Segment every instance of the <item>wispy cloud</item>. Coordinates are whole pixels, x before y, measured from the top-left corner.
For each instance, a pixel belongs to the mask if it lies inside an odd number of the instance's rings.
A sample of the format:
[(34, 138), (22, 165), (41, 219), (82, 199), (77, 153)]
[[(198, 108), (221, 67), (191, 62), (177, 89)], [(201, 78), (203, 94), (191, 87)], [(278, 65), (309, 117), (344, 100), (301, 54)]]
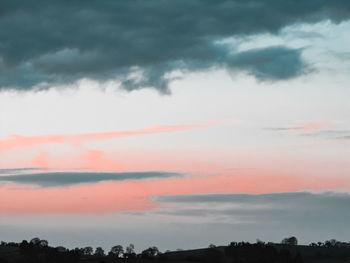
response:
[(29, 168), (0, 168), (0, 175), (8, 175), (22, 173), (27, 172), (29, 173), (35, 171), (41, 170), (44, 168), (31, 167), (27, 167)]
[(41, 173), (19, 174), (3, 176), (0, 176), (0, 181), (21, 184), (28, 184), (37, 185), (43, 187), (54, 187), (67, 186), (79, 184), (89, 184), (96, 183), (104, 181), (114, 181), (137, 180), (141, 180), (159, 178), (181, 177), (185, 175), (184, 174), (172, 172), (150, 171), (143, 172), (125, 172), (121, 173), (91, 172), (57, 172)]
[(322, 130), (332, 125), (333, 123), (334, 122), (320, 121), (313, 121), (311, 122), (303, 122), (297, 123), (294, 125), (282, 127), (272, 127), (264, 128), (264, 130), (278, 131), (281, 132), (289, 132), (301, 134), (309, 134), (309, 133)]
[(134, 136), (155, 134), (162, 133), (168, 133), (203, 128), (215, 125), (217, 123), (211, 122), (206, 123), (183, 125), (169, 125), (155, 126), (148, 128), (136, 130), (122, 131), (116, 131), (95, 133), (91, 133), (70, 135), (47, 135), (33, 136), (11, 135), (9, 139), (0, 140), (0, 152), (4, 151), (13, 150), (18, 148), (31, 147), (42, 145), (51, 144), (70, 144), (75, 146), (79, 146), (85, 142), (105, 140), (126, 137)]
[(319, 137), (329, 139), (334, 139), (345, 140), (350, 138), (350, 130), (321, 130), (323, 131), (319, 131), (311, 133), (303, 134), (304, 136)]
[(308, 122), (298, 123), (295, 125), (283, 127), (274, 127), (264, 128), (264, 130), (268, 130), (272, 131), (294, 133), (302, 136), (311, 137), (315, 137), (327, 139), (332, 140), (346, 140), (350, 139), (350, 130), (344, 129), (330, 129), (329, 127), (333, 126), (335, 122), (329, 122), (324, 121), (322, 122)]
[(350, 140), (350, 135), (346, 135), (348, 136), (338, 136), (337, 139), (342, 140)]

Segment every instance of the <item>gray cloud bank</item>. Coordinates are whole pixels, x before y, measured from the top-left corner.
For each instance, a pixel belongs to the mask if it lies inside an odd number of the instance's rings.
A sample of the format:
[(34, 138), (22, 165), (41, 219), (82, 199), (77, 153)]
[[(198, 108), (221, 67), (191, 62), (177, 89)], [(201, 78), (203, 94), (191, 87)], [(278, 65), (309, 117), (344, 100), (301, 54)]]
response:
[(198, 217), (208, 217), (216, 220), (219, 218), (227, 222), (238, 222), (250, 224), (272, 224), (303, 228), (311, 225), (315, 228), (322, 227), (345, 227), (348, 223), (350, 219), (350, 211), (348, 208), (350, 201), (350, 194), (346, 193), (327, 192), (323, 193), (297, 192), (287, 192), (285, 193), (255, 194), (213, 194), (191, 195), (182, 195), (164, 196), (152, 197), (155, 201), (166, 204), (171, 203), (170, 209), (158, 210), (157, 213), (166, 215)]
[[(304, 73), (306, 68), (301, 56), (301, 50), (278, 46), (232, 53), (227, 46), (215, 42), (226, 37), (250, 35), (267, 32), (277, 33), (280, 29), (290, 24), (302, 22), (311, 23), (327, 19), (337, 22), (350, 18), (350, 2), (346, 0), (310, 0), (306, 1), (254, 0), (241, 1), (237, 0), (190, 0), (146, 0), (96, 1), (88, 0), (66, 1), (62, 0), (38, 1), (14, 1), (0, 0), (0, 90), (8, 89), (29, 90), (35, 87), (47, 88), (51, 85), (71, 83), (82, 78), (89, 78), (102, 81), (118, 78), (125, 89), (132, 90), (147, 87), (153, 87), (164, 93), (169, 92), (167, 79), (165, 73), (176, 69), (197, 71), (216, 66), (236, 70), (243, 70), (261, 80), (280, 80), (292, 78)], [(138, 70), (142, 72), (141, 78), (129, 78), (129, 73)]]
[(19, 174), (14, 175), (0, 176), (0, 181), (21, 184), (26, 184), (37, 185), (43, 187), (48, 187), (67, 186), (79, 184), (88, 184), (97, 183), (103, 181), (114, 181), (137, 180), (143, 180), (157, 178), (182, 177), (183, 174), (173, 172), (151, 171), (147, 171), (143, 172), (126, 172), (118, 173), (96, 172), (55, 172), (41, 173)]
[[(167, 249), (207, 247), (211, 243), (218, 245), (225, 245), (233, 241), (243, 241), (255, 242), (257, 238), (266, 241), (279, 242), (285, 237), (296, 236), (300, 244), (307, 244), (334, 238), (338, 240), (349, 241), (350, 232), (349, 223), (350, 218), (349, 213), (350, 196), (346, 194), (329, 193), (313, 194), (305, 192), (296, 193), (280, 193), (264, 195), (240, 195), (229, 194), (221, 195), (215, 194), (207, 195), (173, 196), (156, 197), (157, 201), (172, 202), (166, 209), (161, 208), (167, 204), (165, 202), (154, 212), (129, 213), (125, 216), (114, 215), (102, 216), (69, 216), (52, 214), (48, 215), (38, 215), (28, 222), (28, 217), (16, 218), (3, 216), (0, 223), (2, 231), (2, 239), (19, 240), (28, 239), (34, 236), (44, 237), (57, 246), (63, 243), (72, 248), (78, 246), (85, 246), (85, 240), (89, 240), (89, 245), (109, 248), (114, 244), (116, 239), (129, 241), (135, 243), (136, 248), (148, 247), (152, 236), (152, 245), (157, 245), (163, 252)], [(244, 210), (234, 209), (228, 206), (232, 203), (240, 204), (244, 199), (247, 204)], [(259, 207), (255, 209), (258, 203)], [(237, 216), (240, 220), (236, 220)]]

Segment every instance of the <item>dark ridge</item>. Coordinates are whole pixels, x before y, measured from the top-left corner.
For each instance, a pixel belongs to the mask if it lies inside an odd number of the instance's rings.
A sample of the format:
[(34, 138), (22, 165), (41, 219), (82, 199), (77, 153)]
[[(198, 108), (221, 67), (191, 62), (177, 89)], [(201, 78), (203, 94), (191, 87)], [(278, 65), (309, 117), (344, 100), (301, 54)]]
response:
[(280, 244), (270, 242), (266, 243), (257, 239), (257, 243), (239, 242), (232, 242), (226, 246), (216, 246), (212, 244), (207, 248), (188, 250), (167, 251), (163, 253), (159, 251), (157, 247), (150, 247), (137, 254), (133, 243), (124, 248), (120, 245), (113, 246), (107, 254), (101, 247), (97, 247), (95, 250), (91, 247), (68, 249), (62, 246), (56, 247), (50, 247), (48, 241), (35, 238), (29, 241), (24, 240), (20, 243), (2, 241), (0, 245), (0, 263), (5, 263), (9, 262), (18, 263), (58, 263), (62, 262), (69, 263), (89, 262), (91, 263), (132, 262), (161, 262), (184, 263), (198, 262), (209, 263), (319, 263), (342, 263), (350, 262), (350, 242), (341, 242), (334, 239), (328, 240), (324, 242), (311, 243), (310, 245), (298, 245), (296, 237), (289, 237), (282, 240)]

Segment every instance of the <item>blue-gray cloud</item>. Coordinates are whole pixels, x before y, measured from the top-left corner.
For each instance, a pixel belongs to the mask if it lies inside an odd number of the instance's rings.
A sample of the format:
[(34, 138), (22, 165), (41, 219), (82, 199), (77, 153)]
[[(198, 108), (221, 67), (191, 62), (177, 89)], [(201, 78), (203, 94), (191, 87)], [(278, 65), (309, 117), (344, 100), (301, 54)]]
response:
[(337, 137), (337, 139), (342, 140), (350, 140), (350, 135), (346, 135), (348, 136), (341, 136)]
[(328, 200), (346, 200), (350, 198), (350, 194), (344, 193), (328, 192), (322, 193), (300, 192), (283, 192), (279, 193), (257, 194), (208, 194), (186, 195), (170, 195), (158, 196), (154, 197), (156, 201), (163, 202), (190, 203), (212, 202), (223, 203), (230, 203), (234, 202), (243, 203), (267, 203), (271, 202), (276, 203), (282, 203), (294, 201), (298, 205), (302, 199), (303, 200), (321, 201), (325, 199)]
[[(350, 130), (333, 130), (329, 129), (327, 130), (320, 130), (304, 132), (299, 134), (300, 136), (309, 137), (313, 137), (322, 138), (330, 140), (338, 139), (341, 140), (345, 140), (350, 139)], [(282, 132), (287, 131), (300, 131), (304, 130), (304, 127), (300, 126), (296, 126), (292, 127), (276, 127), (262, 128), (265, 130), (274, 131), (278, 131)]]
[(231, 69), (244, 70), (250, 74), (261, 80), (271, 80), (288, 79), (302, 74), (306, 72), (308, 67), (301, 58), (301, 50), (288, 48), (281, 46), (275, 46), (262, 49), (254, 49), (238, 53), (229, 58), (228, 65)]
[(346, 193), (327, 192), (323, 193), (297, 192), (285, 193), (255, 194), (213, 194), (191, 195), (183, 195), (161, 196), (153, 197), (153, 200), (164, 204), (172, 203), (169, 209), (159, 210), (156, 213), (177, 216), (204, 217), (234, 219), (239, 222), (251, 224), (251, 223), (284, 225), (294, 226), (311, 225), (315, 228), (322, 227), (332, 227), (335, 223), (339, 227), (345, 226), (350, 219), (350, 212), (348, 208), (350, 201), (350, 194)]
[(44, 169), (42, 168), (28, 167), (30, 168), (1, 168), (0, 171), (0, 175), (8, 175), (21, 173), (26, 172), (31, 172), (35, 171), (42, 170)]
[[(35, 86), (45, 88), (57, 84), (71, 83), (82, 78), (89, 78), (101, 81), (118, 78), (125, 89), (132, 90), (151, 86), (162, 92), (169, 92), (168, 81), (165, 77), (166, 72), (176, 69), (197, 71), (215, 66), (220, 66), (237, 70), (242, 69), (262, 80), (277, 80), (295, 77), (305, 72), (305, 65), (301, 57), (301, 51), (284, 47), (273, 47), (257, 50), (250, 50), (232, 54), (225, 45), (216, 45), (216, 41), (226, 37), (251, 35), (267, 32), (277, 33), (281, 28), (294, 23), (312, 23), (326, 19), (339, 22), (350, 18), (350, 2), (346, 0), (310, 0), (306, 1), (254, 0), (241, 1), (237, 0), (179, 0), (175, 1), (165, 0), (146, 0), (96, 1), (88, 0), (64, 1), (60, 0), (18, 1), (0, 0), (0, 90), (8, 89), (29, 90)], [(143, 72), (142, 78), (137, 80), (128, 78), (128, 74), (137, 68)]]
[(55, 172), (41, 173), (19, 174), (14, 175), (0, 176), (0, 181), (6, 182), (10, 182), (20, 184), (28, 184), (37, 185), (42, 187), (46, 187), (67, 186), (79, 184), (88, 184), (97, 183), (103, 181), (114, 181), (137, 180), (143, 180), (155, 178), (160, 178), (181, 177), (185, 175), (178, 173), (173, 172), (151, 171), (146, 171), (144, 172), (124, 172), (120, 173), (98, 172)]
[(350, 130), (322, 130), (324, 131), (320, 131), (312, 133), (302, 134), (304, 136), (319, 137), (327, 139), (350, 139)]
[(304, 128), (301, 126), (296, 126), (292, 127), (275, 127), (263, 128), (264, 130), (279, 131), (290, 131), (297, 130), (301, 130)]

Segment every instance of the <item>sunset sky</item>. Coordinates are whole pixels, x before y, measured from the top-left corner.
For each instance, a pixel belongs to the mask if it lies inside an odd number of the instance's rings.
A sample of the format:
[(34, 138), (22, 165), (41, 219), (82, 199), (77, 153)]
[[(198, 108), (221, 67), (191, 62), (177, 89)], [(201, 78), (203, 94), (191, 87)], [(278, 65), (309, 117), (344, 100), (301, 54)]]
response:
[(162, 250), (170, 249), (207, 247), (211, 243), (223, 246), (234, 240), (253, 241), (257, 239), (280, 242), (284, 237), (295, 235), (302, 244), (333, 238), (349, 241), (350, 191), (350, 0), (303, 0), (245, 0), (138, 0), (18, 1), (0, 0), (0, 240), (19, 241), (37, 236), (48, 240), (52, 246), (62, 245), (67, 247), (102, 246), (107, 249), (114, 245), (134, 243), (138, 251), (154, 244)]

